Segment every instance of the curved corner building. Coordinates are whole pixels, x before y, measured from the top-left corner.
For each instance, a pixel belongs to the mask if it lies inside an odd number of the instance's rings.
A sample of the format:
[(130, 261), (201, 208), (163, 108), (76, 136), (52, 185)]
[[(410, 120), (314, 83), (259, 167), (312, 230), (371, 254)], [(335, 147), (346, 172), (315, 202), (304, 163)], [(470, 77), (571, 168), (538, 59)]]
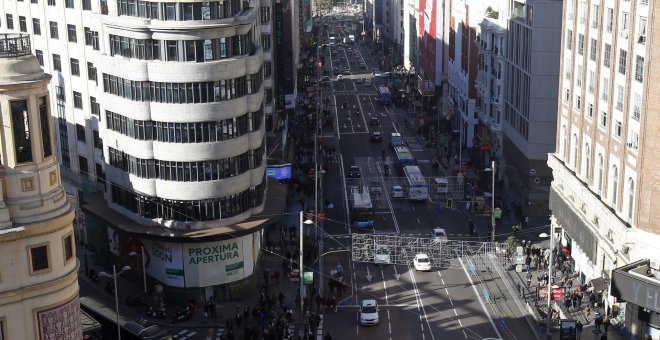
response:
[(9, 34), (0, 34), (0, 107), (2, 132), (0, 136), (0, 181), (2, 188), (0, 199), (0, 339), (82, 339), (77, 276), (78, 264), (76, 260), (73, 227), (75, 211), (66, 195), (60, 179), (59, 165), (54, 153), (54, 136), (51, 124), (49, 95), (47, 86), (51, 80), (51, 76), (42, 70), (36, 57), (31, 54), (29, 35)]
[(58, 119), (58, 138), (64, 173), (82, 194), (80, 206), (85, 215), (78, 221), (86, 227), (80, 229), (88, 245), (90, 259), (106, 267), (111, 264), (129, 265), (137, 270), (131, 276), (140, 287), (179, 300), (204, 297), (225, 300), (241, 294), (242, 281), (253, 273), (259, 254), (261, 229), (266, 220), (255, 215), (265, 215), (267, 179), (265, 175), (265, 112), (272, 112), (272, 89), (264, 87), (264, 73), (269, 78), (273, 67), (263, 58), (270, 55), (270, 35), (261, 34), (261, 26), (270, 22), (270, 2), (230, 0), (208, 1), (144, 1), (140, 0), (78, 1), (39, 0), (36, 4), (5, 0), (0, 11), (17, 18), (13, 30), (20, 30), (23, 22), (31, 23), (38, 57), (54, 72), (55, 115)]

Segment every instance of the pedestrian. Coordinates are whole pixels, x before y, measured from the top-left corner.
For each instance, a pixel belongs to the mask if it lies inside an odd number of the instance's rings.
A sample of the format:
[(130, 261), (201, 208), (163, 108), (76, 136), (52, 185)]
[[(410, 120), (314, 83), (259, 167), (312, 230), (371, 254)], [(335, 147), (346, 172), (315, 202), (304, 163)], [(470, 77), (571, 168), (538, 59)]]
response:
[(337, 301), (336, 297), (333, 296), (332, 300), (331, 298), (331, 306), (334, 310), (334, 312), (337, 312)]
[(580, 340), (582, 331), (583, 331), (583, 324), (579, 321), (577, 321), (576, 328), (576, 340)]
[(600, 327), (603, 323), (603, 319), (601, 315), (597, 312), (596, 314), (596, 318), (594, 320), (595, 328), (594, 332), (597, 333), (601, 333), (601, 329)]
[(265, 285), (268, 285), (269, 283), (269, 276), (270, 274), (268, 270), (266, 269), (264, 269), (263, 274), (262, 273)]
[(607, 334), (610, 323), (611, 323), (609, 318), (608, 315), (605, 315), (602, 322), (604, 330), (604, 333)]

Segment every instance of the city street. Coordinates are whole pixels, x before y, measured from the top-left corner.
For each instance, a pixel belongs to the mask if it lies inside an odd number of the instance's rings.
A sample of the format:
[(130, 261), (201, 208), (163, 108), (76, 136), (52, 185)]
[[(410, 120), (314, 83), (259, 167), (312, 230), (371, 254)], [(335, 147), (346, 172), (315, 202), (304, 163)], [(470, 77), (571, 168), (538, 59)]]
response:
[[(353, 262), (351, 256), (351, 234), (356, 233), (376, 233), (429, 238), (432, 228), (443, 227), (450, 239), (477, 240), (470, 235), (467, 216), (459, 211), (445, 208), (438, 203), (393, 198), (390, 191), (393, 185), (404, 185), (394, 151), (389, 145), (389, 135), (393, 132), (400, 133), (416, 160), (425, 177), (441, 176), (432, 170), (433, 156), (413, 128), (409, 128), (410, 115), (401, 108), (380, 104), (378, 86), (386, 86), (390, 80), (375, 71), (378, 67), (378, 56), (373, 54), (369, 44), (358, 39), (357, 43), (324, 48), (325, 68), (332, 80), (329, 85), (323, 88), (321, 102), (328, 101), (336, 129), (325, 128), (323, 132), (326, 143), (337, 147), (337, 156), (324, 176), (324, 199), (333, 203), (333, 208), (326, 211), (324, 226), (323, 254), (324, 279), (326, 283), (339, 264), (343, 268), (343, 280), (351, 287), (343, 292), (324, 285), (322, 296), (336, 296), (340, 302), (337, 311), (325, 310), (325, 329), (332, 330), (332, 336), (338, 338), (399, 339), (482, 339), (487, 338), (524, 339), (533, 337), (528, 329), (503, 333), (493, 320), (462, 264), (453, 259), (449, 269), (434, 269), (427, 272), (416, 272), (411, 265), (380, 265), (364, 262)], [(375, 215), (372, 227), (351, 227), (350, 204), (351, 187), (372, 189), (373, 183), (379, 183), (381, 192), (370, 193)], [(379, 305), (380, 324), (374, 326), (361, 326), (359, 319), (359, 304), (364, 299), (375, 299)], [(359, 166), (361, 173), (360, 177), (349, 176), (351, 166)], [(373, 131), (382, 132), (382, 141), (372, 141)], [(334, 34), (330, 31), (318, 43), (324, 43)], [(385, 165), (391, 169), (391, 176), (384, 176)], [(334, 33), (341, 42), (344, 36)]]

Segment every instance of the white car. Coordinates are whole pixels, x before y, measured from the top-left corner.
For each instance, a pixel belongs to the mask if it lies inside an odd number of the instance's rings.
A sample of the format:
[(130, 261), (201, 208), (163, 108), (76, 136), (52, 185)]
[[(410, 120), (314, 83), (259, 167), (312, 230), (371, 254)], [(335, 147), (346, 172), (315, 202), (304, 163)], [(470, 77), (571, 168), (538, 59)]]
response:
[(402, 187), (397, 185), (393, 185), (391, 189), (391, 194), (393, 198), (404, 198), (405, 196), (405, 194)]
[(342, 74), (338, 74), (336, 77), (338, 81), (339, 80), (343, 79), (343, 75)]
[(362, 300), (360, 306), (360, 323), (363, 325), (377, 325), (379, 322), (379, 312), (378, 314), (379, 309), (376, 301), (372, 299), (367, 300)]
[(389, 264), (391, 263), (391, 259), (389, 250), (387, 246), (385, 245), (376, 245), (375, 250), (374, 259), (374, 263), (377, 264)]
[(431, 236), (435, 242), (436, 241), (447, 240), (447, 235), (444, 229), (442, 228), (434, 228), (431, 233)]
[(420, 253), (421, 254), (416, 254), (413, 260), (413, 264), (415, 269), (418, 271), (430, 271), (431, 269), (431, 263), (430, 259), (426, 254)]

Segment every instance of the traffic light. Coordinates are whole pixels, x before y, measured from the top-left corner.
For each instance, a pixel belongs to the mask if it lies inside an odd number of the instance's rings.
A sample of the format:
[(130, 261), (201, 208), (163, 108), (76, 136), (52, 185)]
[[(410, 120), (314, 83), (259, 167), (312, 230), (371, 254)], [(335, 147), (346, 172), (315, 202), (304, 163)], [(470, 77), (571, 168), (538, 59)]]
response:
[(447, 202), (446, 207), (448, 208), (452, 208), (453, 202), (453, 200), (451, 199), (447, 199)]

